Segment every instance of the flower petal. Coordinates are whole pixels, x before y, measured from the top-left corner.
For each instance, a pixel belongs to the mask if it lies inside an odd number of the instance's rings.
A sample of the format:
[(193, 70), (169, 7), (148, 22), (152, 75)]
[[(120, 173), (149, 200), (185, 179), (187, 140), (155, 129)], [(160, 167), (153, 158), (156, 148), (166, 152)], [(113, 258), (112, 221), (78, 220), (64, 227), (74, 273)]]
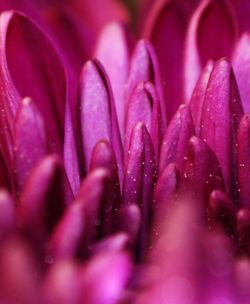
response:
[(17, 184), (18, 191), (21, 189), (26, 179), (30, 174), (31, 171), (40, 160), (47, 154), (48, 150), (47, 134), (46, 133), (44, 121), (36, 106), (32, 100), (28, 98), (24, 98), (21, 103), (18, 110), (15, 121), (14, 147), (15, 147), (14, 153)]
[[(199, 260), (201, 258), (198, 246), (198, 230), (200, 226), (199, 207), (192, 202), (182, 201), (178, 201), (172, 207), (166, 220), (160, 222), (156, 221), (154, 224), (157, 233), (153, 235), (153, 239), (148, 259), (149, 266), (144, 270), (143, 277), (145, 281), (145, 278), (150, 282), (146, 282), (146, 286), (140, 287), (141, 293), (138, 297), (136, 303), (141, 304), (157, 303), (161, 304), (168, 303), (198, 303), (197, 298), (198, 289), (197, 287), (201, 282), (201, 275), (205, 274), (201, 272)], [(153, 269), (151, 270), (150, 263)]]
[(226, 192), (233, 195), (236, 199), (237, 189), (235, 188), (236, 172), (236, 134), (240, 120), (243, 114), (239, 93), (232, 69), (228, 61), (223, 59), (216, 62), (209, 81), (205, 98), (201, 123), (201, 136), (207, 143), (215, 154), (220, 164), (223, 176), (225, 182)]
[(249, 283), (250, 285), (250, 262), (249, 257), (245, 257), (243, 256), (236, 260), (235, 267), (236, 279), (236, 283), (239, 290), (239, 299), (240, 303), (245, 303), (247, 304), (248, 301), (250, 296)]
[(129, 256), (126, 253), (122, 252), (115, 253), (115, 252), (106, 253), (98, 254), (91, 259), (86, 266), (82, 268), (79, 278), (81, 286), (81, 298), (84, 299), (84, 303), (89, 304), (97, 304), (101, 303), (106, 304), (115, 304), (121, 297), (123, 290), (125, 287), (129, 278), (131, 270), (131, 264)]
[(218, 1), (216, 0), (202, 0), (195, 12), (190, 22), (186, 40), (185, 63), (184, 75), (185, 79), (185, 99), (188, 100), (191, 96), (192, 92), (200, 74), (201, 70), (210, 58), (216, 60), (225, 56), (230, 57), (237, 38), (237, 31), (236, 22), (229, 1), (225, 0)]
[(155, 2), (146, 21), (146, 25), (144, 33), (144, 37), (150, 40), (155, 48), (160, 63), (160, 69), (163, 82), (163, 87), (168, 118), (171, 118), (177, 109), (179, 104), (183, 102), (183, 66), (184, 40), (186, 31), (187, 21), (186, 17), (179, 4), (175, 1), (160, 0)]
[[(0, 18), (1, 29), (0, 38), (1, 57), (0, 59), (1, 65), (0, 73), (2, 90), (1, 91), (1, 109), (6, 112), (2, 117), (1, 125), (2, 124), (7, 126), (11, 136), (13, 128), (12, 117), (15, 115), (21, 99), (20, 96), (24, 97), (29, 96), (35, 101), (39, 110), (45, 119), (50, 131), (48, 135), (48, 141), (51, 151), (61, 152), (63, 139), (64, 125), (64, 109), (66, 89), (64, 69), (58, 55), (51, 43), (35, 24), (21, 14), (12, 11), (3, 13)], [(7, 136), (4, 131), (3, 138)]]
[(155, 86), (157, 93), (159, 97), (163, 123), (164, 128), (166, 125), (166, 107), (163, 95), (162, 82), (161, 80), (159, 66), (155, 51), (151, 43), (145, 40), (140, 40), (137, 44), (134, 51), (132, 56), (127, 87), (127, 103), (137, 86), (142, 82), (151, 82)]
[(176, 199), (177, 193), (179, 189), (180, 183), (180, 175), (179, 171), (177, 167), (174, 163), (170, 163), (169, 165), (165, 167), (165, 168), (159, 177), (156, 185), (154, 190), (153, 209), (157, 217), (161, 217), (162, 212), (162, 208), (165, 212), (167, 210), (166, 209), (170, 207), (171, 202)]
[(232, 62), (235, 74), (235, 76), (239, 89), (243, 107), (245, 114), (246, 112), (250, 112), (250, 104), (249, 97), (250, 91), (247, 79), (249, 79), (250, 75), (250, 54), (249, 56), (250, 50), (250, 34), (248, 33), (244, 33), (238, 42), (234, 51)]
[(135, 247), (136, 242), (138, 238), (141, 225), (141, 212), (139, 206), (135, 204), (131, 204), (126, 206), (125, 206), (120, 209), (117, 215), (117, 219), (116, 230), (118, 231), (122, 231), (128, 234), (129, 236), (130, 242), (132, 247)]
[(142, 215), (141, 229), (139, 243), (139, 254), (143, 255), (147, 245), (147, 238), (149, 226), (151, 203), (156, 170), (155, 165), (155, 157), (151, 139), (146, 128), (143, 123), (140, 122), (135, 125), (131, 135), (129, 152), (124, 179), (122, 199), (124, 205), (136, 204), (141, 208)]
[(237, 214), (237, 230), (238, 232), (241, 249), (243, 252), (243, 254), (249, 254), (250, 252), (250, 210), (248, 209), (240, 209)]
[(213, 69), (214, 63), (213, 61), (209, 61), (205, 68), (203, 70), (194, 90), (189, 104), (195, 128), (195, 130), (196, 136), (200, 136), (201, 128), (201, 121), (203, 108), (204, 104), (204, 100), (206, 93), (209, 80)]
[(37, 165), (25, 183), (20, 198), (18, 214), (21, 226), (27, 233), (36, 238), (46, 236), (53, 228), (55, 224), (61, 216), (65, 208), (72, 200), (73, 196), (64, 172), (61, 161), (57, 156), (52, 155), (45, 158)]
[(244, 32), (249, 31), (250, 27), (250, 22), (248, 13), (250, 8), (249, 1), (247, 0), (231, 0), (231, 2), (233, 5), (235, 14), (237, 18), (237, 22), (239, 26), (240, 32)]
[(100, 211), (103, 207), (102, 204), (105, 203), (105, 197), (108, 191), (107, 186), (109, 179), (109, 173), (104, 169), (99, 168), (90, 172), (84, 180), (75, 202), (71, 204), (53, 231), (51, 238), (51, 248), (53, 255), (58, 258), (71, 258), (77, 255), (81, 256), (85, 254), (89, 244), (100, 235), (100, 227), (102, 219), (100, 216)]
[[(221, 225), (230, 236), (235, 235), (236, 227), (236, 218), (237, 210), (235, 205), (231, 199), (226, 194), (219, 190), (216, 190), (211, 193), (209, 203), (209, 217), (211, 217), (211, 221), (215, 221), (215, 225)], [(211, 223), (209, 221), (209, 227), (211, 227)]]
[(78, 269), (76, 265), (70, 260), (61, 260), (63, 261), (56, 262), (50, 269), (46, 275), (43, 284), (43, 295), (45, 303), (55, 304), (58, 303), (65, 304), (76, 303), (80, 301), (79, 296), (80, 290), (78, 280)]
[(65, 5), (65, 2), (62, 6), (59, 1), (58, 3), (53, 5), (45, 4), (43, 8), (38, 8), (42, 14), (46, 22), (45, 26), (53, 40), (61, 52), (64, 60), (69, 64), (71, 69), (78, 75), (85, 61), (90, 57), (93, 52), (95, 40), (96, 36), (83, 19), (75, 12), (73, 7), (69, 5)]
[(187, 157), (188, 144), (190, 137), (194, 135), (194, 128), (191, 114), (190, 109), (188, 105), (181, 105), (175, 115), (172, 119), (164, 135), (161, 148), (160, 156), (159, 169), (160, 173), (166, 168), (168, 164), (175, 162), (182, 171), (183, 166), (186, 155)]
[(86, 63), (83, 69), (80, 82), (80, 102), (79, 106), (82, 138), (82, 148), (84, 152), (85, 164), (88, 171), (89, 169), (91, 154), (94, 147), (100, 140), (106, 140), (110, 142), (114, 151), (118, 167), (120, 181), (122, 181), (122, 154), (121, 141), (114, 102), (112, 93), (108, 79), (100, 63), (96, 60)]
[(9, 193), (5, 190), (1, 189), (0, 192), (0, 223), (1, 239), (7, 234), (10, 232), (14, 231), (16, 225), (15, 220), (15, 208), (13, 199)]
[(237, 140), (238, 148), (237, 146), (238, 154), (237, 160), (238, 162), (238, 169), (237, 167), (238, 175), (238, 190), (239, 202), (242, 207), (250, 207), (250, 203), (249, 199), (250, 195), (250, 191), (248, 181), (250, 178), (250, 157), (249, 159), (250, 151), (250, 114), (245, 114), (242, 119), (239, 127)]
[(68, 102), (66, 103), (65, 116), (65, 120), (64, 145), (64, 149), (63, 153), (64, 163), (65, 170), (71, 186), (73, 194), (75, 195), (79, 189), (80, 185), (80, 165), (79, 154), (75, 129), (74, 126), (72, 114), (70, 110), (70, 106)]
[(125, 22), (129, 20), (129, 16), (127, 10), (125, 6), (122, 2), (118, 2), (115, 0), (95, 0), (94, 2), (91, 0), (83, 0), (85, 1), (77, 0), (67, 0), (69, 6), (74, 8), (74, 10), (78, 13), (82, 20), (84, 20), (89, 26), (92, 29), (96, 32), (100, 31), (106, 24), (112, 21), (121, 21)]
[(129, 235), (123, 232), (119, 232), (119, 233), (114, 234), (90, 246), (90, 250), (93, 255), (98, 254), (110, 252), (121, 252), (129, 248), (130, 239)]
[(23, 304), (40, 303), (41, 297), (39, 289), (39, 280), (40, 275), (38, 265), (37, 265), (31, 250), (21, 238), (13, 237), (7, 240), (1, 247), (0, 256), (0, 298), (2, 298), (9, 303), (18, 303)]
[(113, 230), (114, 222), (114, 218), (116, 217), (118, 209), (120, 208), (122, 200), (121, 199), (121, 195), (119, 182), (117, 165), (115, 159), (113, 151), (111, 146), (108, 142), (104, 141), (99, 141), (96, 145), (93, 150), (91, 159), (90, 168), (92, 170), (96, 168), (105, 168), (110, 174), (110, 180), (107, 197), (106, 198), (106, 203), (103, 203), (103, 208), (102, 206), (103, 211), (102, 216), (103, 221), (102, 226), (102, 230), (103, 234), (109, 233)]
[[(104, 67), (110, 79), (112, 90), (114, 94), (114, 99), (117, 111), (117, 115), (119, 124), (120, 131), (123, 139), (125, 120), (125, 83), (127, 83), (129, 64), (129, 44), (127, 34), (125, 27), (118, 23), (113, 22), (107, 25), (102, 31), (100, 35), (97, 43), (97, 47), (95, 52), (95, 56), (100, 60)], [(112, 48), (109, 46), (112, 45)]]
[(192, 137), (189, 142), (189, 150), (184, 169), (184, 177), (183, 182), (185, 190), (190, 191), (193, 196), (202, 202), (207, 203), (211, 192), (216, 189), (224, 190), (224, 184), (221, 170), (220, 166), (216, 157), (207, 144), (200, 139), (196, 137)]
[[(125, 136), (124, 149), (126, 154), (128, 148), (132, 130), (136, 124), (136, 123), (140, 122), (144, 123), (147, 129), (149, 130), (153, 143), (156, 156), (158, 160), (159, 147), (163, 131), (161, 111), (159, 101), (155, 88), (151, 83), (147, 82), (143, 82), (138, 84), (133, 93), (129, 101), (126, 120), (126, 129)], [(125, 153), (125, 162), (125, 164), (127, 160)]]
[(54, 259), (64, 259), (76, 257), (75, 256), (80, 246), (80, 242), (82, 238), (84, 232), (86, 228), (86, 222), (82, 208), (82, 205), (78, 203), (72, 203), (56, 226), (51, 235), (50, 242), (51, 253)]

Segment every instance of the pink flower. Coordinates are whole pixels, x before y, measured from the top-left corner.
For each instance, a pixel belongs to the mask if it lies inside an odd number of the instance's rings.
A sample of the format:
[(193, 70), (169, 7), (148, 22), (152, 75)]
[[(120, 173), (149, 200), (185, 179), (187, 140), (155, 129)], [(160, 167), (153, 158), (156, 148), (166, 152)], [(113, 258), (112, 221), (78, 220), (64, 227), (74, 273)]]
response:
[(250, 300), (249, 284), (250, 280), (250, 206), (248, 181), (250, 177), (250, 128), (249, 109), (250, 43), (248, 14), (250, 7), (247, 1), (221, 0), (184, 1), (180, 0), (139, 1), (129, 6), (116, 0), (94, 1), (18, 1), (4, 0), (0, 5), (0, 137), (0, 303), (75, 303), (104, 304), (119, 303), (222, 304), (226, 303), (245, 304)]

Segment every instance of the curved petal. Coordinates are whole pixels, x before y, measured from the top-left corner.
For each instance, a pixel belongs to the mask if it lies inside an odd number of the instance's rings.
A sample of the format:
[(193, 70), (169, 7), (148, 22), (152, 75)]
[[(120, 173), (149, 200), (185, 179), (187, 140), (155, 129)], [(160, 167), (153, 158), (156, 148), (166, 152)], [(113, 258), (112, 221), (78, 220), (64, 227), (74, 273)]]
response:
[(216, 60), (225, 56), (230, 57), (234, 47), (237, 37), (237, 28), (232, 9), (228, 0), (223, 0), (219, 1), (215, 0), (203, 0), (195, 12), (190, 22), (186, 40), (185, 53), (185, 67), (184, 71), (185, 83), (185, 99), (189, 100), (193, 91), (194, 87), (202, 69), (207, 63), (207, 61), (211, 59)]
[(231, 2), (233, 5), (236, 17), (237, 17), (237, 22), (239, 25), (239, 31), (243, 33), (250, 30), (250, 24), (249, 15), (248, 13), (250, 8), (250, 4), (248, 0), (231, 0)]
[(122, 200), (121, 201), (120, 183), (119, 185), (118, 171), (117, 166), (112, 148), (109, 143), (104, 141), (99, 141), (96, 145), (93, 150), (90, 166), (91, 171), (97, 168), (105, 168), (110, 174), (110, 185), (107, 197), (106, 198), (107, 203), (104, 208), (104, 212), (102, 215), (104, 223), (103, 222), (102, 230), (104, 234), (111, 232), (113, 230), (114, 222), (114, 218), (116, 217), (118, 209), (120, 208)]
[(100, 236), (101, 225), (103, 220), (101, 217), (101, 211), (104, 207), (105, 199), (108, 191), (109, 173), (104, 169), (100, 168), (94, 170), (87, 175), (83, 182), (79, 193), (76, 199), (69, 207), (53, 231), (50, 242), (51, 242), (51, 248), (53, 255), (57, 258), (72, 258), (76, 255), (81, 257), (87, 253), (89, 244), (95, 239)]
[[(133, 128), (138, 122), (144, 123), (146, 127), (149, 131), (153, 142), (156, 158), (158, 159), (159, 149), (162, 135), (163, 131), (162, 118), (160, 107), (159, 100), (155, 87), (151, 83), (147, 82), (145, 83), (143, 82), (138, 84), (134, 91), (128, 104), (127, 114), (126, 121), (126, 128), (124, 146), (125, 153), (127, 152), (129, 146), (129, 142)], [(127, 162), (126, 156), (127, 154), (124, 154), (126, 164), (126, 160)]]
[[(118, 23), (110, 23), (104, 28), (100, 34), (97, 44), (95, 55), (101, 62), (106, 70), (110, 80), (115, 102), (120, 131), (123, 139), (125, 123), (125, 85), (127, 82), (130, 56), (129, 51), (128, 33), (125, 27)], [(112, 45), (112, 48), (109, 47)]]
[(215, 155), (212, 151), (207, 144), (200, 139), (194, 136), (190, 139), (189, 144), (189, 148), (187, 157), (185, 163), (184, 167), (183, 182), (183, 186), (186, 191), (205, 204), (207, 204), (211, 191), (218, 189), (224, 191), (224, 183), (221, 170), (220, 165)]
[(165, 132), (162, 143), (160, 154), (159, 169), (160, 173), (165, 169), (168, 164), (175, 162), (182, 171), (183, 166), (186, 156), (187, 156), (188, 144), (190, 137), (194, 135), (194, 129), (193, 122), (189, 106), (187, 105), (181, 105), (175, 115), (172, 119), (168, 127)]
[(213, 226), (213, 220), (215, 223), (215, 225), (222, 225), (226, 232), (231, 236), (235, 235), (236, 227), (236, 220), (237, 210), (235, 205), (233, 201), (226, 194), (219, 190), (216, 190), (211, 193), (209, 203), (209, 224), (208, 222), (209, 227)]
[(46, 131), (44, 121), (36, 106), (32, 100), (28, 98), (24, 98), (21, 103), (18, 110), (15, 121), (14, 148), (15, 167), (16, 171), (17, 184), (18, 192), (21, 189), (26, 179), (30, 174), (31, 171), (35, 166), (48, 152), (48, 144)]
[(98, 254), (91, 259), (89, 261), (82, 269), (79, 274), (79, 278), (81, 289), (81, 296), (86, 304), (96, 304), (100, 303), (107, 304), (115, 304), (120, 299), (124, 289), (129, 279), (132, 268), (130, 258), (126, 253), (122, 252), (108, 252), (104, 253)]
[(86, 169), (89, 170), (91, 155), (94, 146), (101, 140), (106, 140), (110, 142), (114, 151), (118, 167), (120, 181), (122, 181), (122, 155), (121, 140), (113, 97), (108, 78), (101, 65), (97, 60), (86, 62), (83, 69), (80, 82), (80, 97), (79, 106), (82, 141), (82, 147), (84, 154)]
[(141, 223), (141, 213), (140, 208), (138, 205), (134, 204), (129, 204), (131, 205), (124, 206), (120, 209), (117, 215), (117, 220), (116, 227), (115, 227), (117, 231), (123, 231), (129, 235), (129, 239), (132, 247), (135, 247), (136, 242), (138, 239)]
[(129, 75), (127, 87), (126, 98), (127, 103), (131, 99), (135, 89), (141, 82), (151, 82), (155, 86), (157, 93), (159, 97), (163, 123), (164, 128), (166, 125), (166, 108), (165, 101), (163, 95), (162, 81), (161, 81), (159, 65), (155, 51), (151, 43), (145, 40), (139, 40), (134, 50), (131, 60)]
[(139, 256), (143, 255), (147, 247), (147, 242), (150, 216), (151, 204), (154, 182), (156, 173), (154, 152), (151, 139), (146, 128), (143, 123), (140, 122), (135, 125), (131, 135), (128, 157), (124, 179), (122, 198), (123, 200), (123, 204), (128, 205), (135, 204), (141, 207), (142, 221), (139, 242)]
[(215, 154), (220, 164), (223, 176), (225, 182), (226, 192), (231, 195), (231, 193), (236, 200), (237, 195), (236, 182), (236, 135), (240, 120), (243, 114), (241, 102), (236, 82), (230, 63), (226, 59), (221, 59), (214, 64), (214, 67), (210, 77), (205, 98), (201, 122), (201, 137), (209, 146)]
[(201, 121), (204, 103), (204, 99), (206, 94), (208, 84), (214, 64), (214, 62), (210, 60), (202, 72), (193, 92), (191, 99), (189, 103), (190, 108), (193, 120), (194, 123), (196, 136), (200, 136), (201, 130)]
[(249, 113), (250, 111), (250, 101), (249, 97), (250, 91), (249, 85), (247, 79), (249, 79), (250, 75), (250, 33), (244, 33), (241, 38), (237, 44), (233, 54), (232, 63), (234, 69), (235, 75), (236, 80), (239, 88), (243, 108), (245, 113)]
[(160, 68), (163, 84), (163, 88), (165, 100), (165, 105), (167, 112), (168, 118), (171, 118), (177, 109), (180, 103), (184, 102), (183, 95), (183, 66), (184, 42), (187, 24), (187, 20), (185, 14), (181, 9), (180, 4), (176, 1), (158, 0), (160, 1), (155, 1), (155, 5), (153, 6), (149, 15), (146, 21), (146, 25), (144, 33), (144, 37), (150, 40), (155, 48), (160, 64)]
[(49, 270), (44, 279), (42, 288), (43, 292), (43, 300), (47, 303), (54, 304), (58, 303), (65, 304), (76, 303), (81, 300), (79, 299), (80, 291), (78, 280), (79, 270), (77, 266), (70, 260), (65, 260), (54, 263)]
[(154, 190), (153, 203), (153, 210), (156, 215), (157, 218), (161, 216), (163, 210), (164, 214), (168, 208), (171, 208), (171, 203), (176, 199), (180, 185), (180, 175), (179, 171), (177, 167), (174, 163), (170, 163), (163, 171), (159, 177), (156, 185)]
[(35, 101), (39, 110), (45, 119), (50, 131), (48, 135), (49, 139), (49, 145), (52, 151), (62, 152), (64, 125), (64, 106), (65, 102), (66, 86), (63, 66), (52, 44), (36, 25), (24, 16), (18, 13), (12, 11), (3, 13), (0, 18), (1, 30), (0, 37), (1, 59), (1, 68), (0, 72), (1, 76), (1, 86), (3, 87), (1, 99), (1, 107), (10, 117), (2, 117), (2, 124), (7, 119), (7, 125), (10, 124), (10, 132), (12, 128), (11, 116), (15, 115), (20, 101), (20, 96), (24, 97), (29, 96)]
[(1, 189), (0, 192), (0, 226), (1, 236), (3, 237), (7, 234), (8, 236), (8, 233), (13, 232), (16, 227), (15, 219), (16, 220), (15, 215), (16, 217), (15, 210), (14, 201), (10, 194), (5, 190)]
[(38, 164), (34, 169), (25, 183), (23, 190), (20, 196), (20, 200), (18, 208), (18, 215), (21, 227), (30, 235), (38, 239), (43, 238), (51, 231), (63, 213), (66, 206), (74, 199), (64, 172), (61, 160), (57, 156), (51, 155), (53, 156), (48, 156), (38, 163)]
[(238, 190), (237, 188), (239, 198), (239, 202), (241, 206), (246, 208), (250, 206), (250, 191), (249, 187), (248, 182), (250, 178), (250, 114), (245, 114), (241, 120), (238, 132), (237, 143), (237, 148), (238, 152), (237, 159), (237, 164), (238, 186)]

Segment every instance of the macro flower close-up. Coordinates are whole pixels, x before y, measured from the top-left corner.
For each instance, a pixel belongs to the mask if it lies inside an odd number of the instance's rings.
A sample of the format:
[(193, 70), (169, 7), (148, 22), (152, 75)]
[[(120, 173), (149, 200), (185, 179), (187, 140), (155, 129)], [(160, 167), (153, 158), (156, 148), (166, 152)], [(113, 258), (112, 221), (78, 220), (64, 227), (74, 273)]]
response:
[(0, 304), (250, 304), (250, 0), (0, 0)]

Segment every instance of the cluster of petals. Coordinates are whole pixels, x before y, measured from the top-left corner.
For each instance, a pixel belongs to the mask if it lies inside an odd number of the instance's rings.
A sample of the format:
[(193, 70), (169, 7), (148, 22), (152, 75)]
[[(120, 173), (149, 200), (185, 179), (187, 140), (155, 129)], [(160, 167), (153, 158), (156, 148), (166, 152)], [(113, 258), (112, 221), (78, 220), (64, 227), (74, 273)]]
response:
[(98, 0), (33, 1), (25, 0), (2, 0), (0, 6), (0, 303), (7, 304), (131, 304), (250, 304), (250, 32), (250, 2), (246, 0), (148, 0), (134, 1)]

